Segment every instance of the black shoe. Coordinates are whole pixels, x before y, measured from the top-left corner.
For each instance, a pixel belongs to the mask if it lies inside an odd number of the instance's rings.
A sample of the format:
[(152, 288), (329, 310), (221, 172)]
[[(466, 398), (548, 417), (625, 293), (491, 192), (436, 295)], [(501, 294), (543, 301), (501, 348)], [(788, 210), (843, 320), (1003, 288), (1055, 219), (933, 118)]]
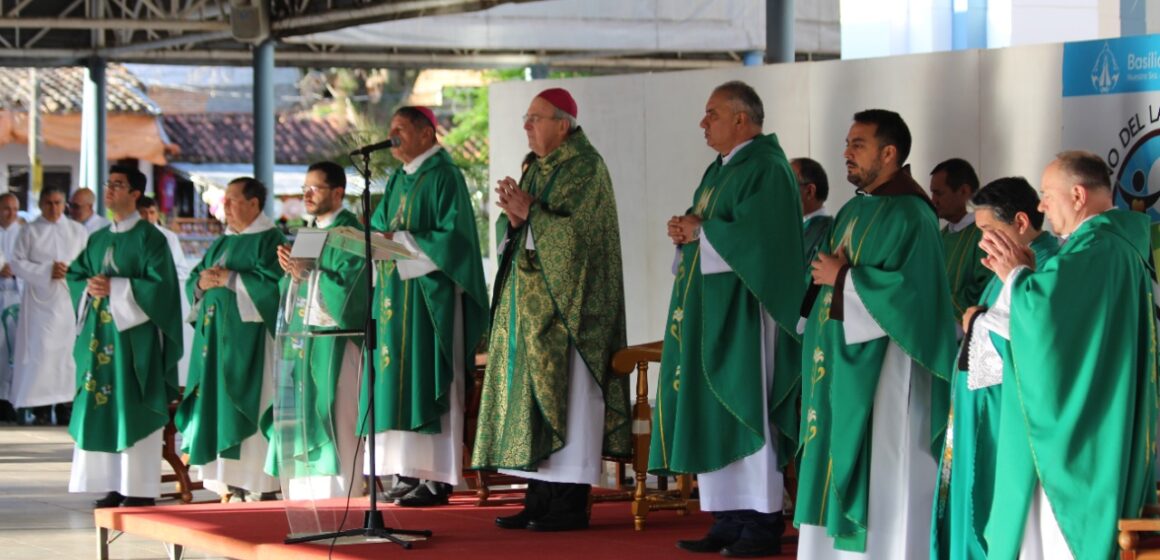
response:
[(568, 513), (550, 513), (538, 519), (530, 521), (527, 525), (527, 529), (534, 531), (549, 532), (566, 531), (583, 529), (587, 529), (589, 525), (589, 520), (586, 512), (572, 512)]
[(126, 496), (120, 504), (121, 507), (138, 507), (155, 506), (155, 498), (147, 498)]
[(115, 507), (119, 506), (125, 497), (117, 492), (108, 492), (105, 497), (93, 501), (93, 508), (102, 508)]
[[(404, 507), (430, 507), (449, 504), (450, 488), (449, 484), (434, 482), (427, 482), (418, 486), (412, 491), (399, 499), (395, 500), (395, 504)], [(432, 490), (432, 486), (436, 486), (436, 490)]]
[(721, 550), (721, 555), (734, 558), (750, 558), (776, 556), (781, 553), (780, 541), (761, 541), (749, 539), (742, 539), (732, 544), (727, 546)]
[(717, 553), (723, 550), (729, 543), (712, 535), (708, 535), (700, 540), (678, 540), (677, 547), (683, 550), (696, 553)]
[(524, 510), (522, 510), (514, 515), (497, 517), (495, 522), (498, 527), (505, 529), (526, 529), (533, 518)]
[(61, 403), (54, 405), (53, 409), (55, 416), (55, 425), (60, 426), (67, 426), (70, 424), (72, 407), (72, 403)]
[(383, 494), (383, 501), (390, 502), (404, 497), (416, 489), (420, 484), (420, 480), (416, 478), (396, 476), (396, 482), (392, 488)]

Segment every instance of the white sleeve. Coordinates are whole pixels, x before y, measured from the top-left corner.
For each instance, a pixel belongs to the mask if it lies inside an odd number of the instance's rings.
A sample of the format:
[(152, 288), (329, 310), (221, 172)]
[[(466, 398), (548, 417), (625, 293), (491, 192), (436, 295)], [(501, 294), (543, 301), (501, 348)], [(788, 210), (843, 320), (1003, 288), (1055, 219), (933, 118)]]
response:
[(53, 262), (37, 263), (29, 260), (30, 252), (32, 247), (31, 232), (29, 228), (25, 228), (19, 234), (11, 255), (9, 263), (14, 274), (23, 281), (36, 285), (46, 285), (52, 281), (52, 274)]
[(167, 231), (165, 236), (174, 262), (177, 275), (180, 280), (188, 279), (192, 269), (189, 265), (182, 248), (178, 237), (173, 231)]
[(679, 265), (681, 260), (681, 251), (680, 247), (674, 247), (674, 255), (671, 267), (671, 271), (674, 276), (677, 274)]
[(844, 308), (843, 328), (847, 344), (860, 344), (886, 336), (886, 333), (870, 314), (857, 292), (852, 274), (848, 270), (845, 280), (845, 284), (843, 288)]
[(535, 244), (532, 230), (529, 226), (527, 237), (526, 235), (525, 249), (530, 251), (535, 249)]
[(703, 229), (700, 236), (701, 253), (699, 266), (702, 275), (705, 275), (728, 272), (732, 272), (732, 268), (724, 260), (712, 245)]
[(1003, 287), (994, 304), (980, 317), (975, 321), (975, 325), (987, 331), (992, 332), (1005, 339), (1010, 340), (1010, 319), (1011, 289), (1014, 280), (1024, 271), (1030, 269), (1025, 266), (1018, 266), (1011, 271), (1005, 280)]
[(439, 269), (438, 265), (431, 260), (419, 247), (410, 233), (406, 231), (395, 231), (392, 239), (402, 244), (416, 256), (411, 259), (400, 259), (395, 263), (401, 280), (409, 280), (426, 275)]
[(118, 332), (123, 332), (131, 328), (142, 324), (148, 321), (149, 317), (137, 303), (131, 288), (131, 283), (128, 278), (116, 277), (109, 280), (110, 285), (109, 306)]
[(231, 270), (227, 287), (235, 292), (238, 311), (242, 322), (253, 323), (261, 322), (262, 318), (256, 307), (243, 282), (240, 275)]

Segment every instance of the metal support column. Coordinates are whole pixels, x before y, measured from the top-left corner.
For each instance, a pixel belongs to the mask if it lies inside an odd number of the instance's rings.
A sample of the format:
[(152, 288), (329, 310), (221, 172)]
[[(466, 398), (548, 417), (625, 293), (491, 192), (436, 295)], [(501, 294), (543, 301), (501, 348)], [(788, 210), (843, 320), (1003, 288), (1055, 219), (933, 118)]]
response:
[(253, 155), (254, 177), (260, 181), (268, 188), (268, 195), (264, 211), (271, 219), (277, 219), (273, 204), (275, 152), (274, 148), (275, 130), (275, 103), (273, 83), (275, 47), (274, 40), (266, 40), (253, 47), (253, 116), (254, 120), (253, 141), (254, 151)]
[(766, 40), (765, 63), (795, 62), (794, 27), (795, 23), (794, 6), (794, 0), (766, 0)]
[(104, 185), (107, 175), (107, 157), (106, 140), (107, 136), (106, 79), (106, 64), (104, 58), (94, 57), (87, 61), (83, 91), (82, 135), (83, 137), (81, 185), (92, 189), (95, 194), (95, 212), (100, 215), (104, 215)]

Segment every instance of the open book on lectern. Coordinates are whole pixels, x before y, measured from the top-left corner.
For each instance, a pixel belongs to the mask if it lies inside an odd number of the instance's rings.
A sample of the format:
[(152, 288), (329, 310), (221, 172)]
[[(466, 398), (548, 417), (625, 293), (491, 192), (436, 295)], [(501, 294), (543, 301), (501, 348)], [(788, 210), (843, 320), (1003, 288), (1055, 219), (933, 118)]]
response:
[[(353, 227), (342, 226), (328, 229), (302, 228), (297, 231), (297, 235), (290, 254), (290, 258), (317, 259), (325, 246), (329, 246), (359, 256), (365, 256), (365, 235), (363, 231)], [(414, 258), (413, 253), (402, 244), (379, 235), (371, 234), (373, 260), (379, 261)]]

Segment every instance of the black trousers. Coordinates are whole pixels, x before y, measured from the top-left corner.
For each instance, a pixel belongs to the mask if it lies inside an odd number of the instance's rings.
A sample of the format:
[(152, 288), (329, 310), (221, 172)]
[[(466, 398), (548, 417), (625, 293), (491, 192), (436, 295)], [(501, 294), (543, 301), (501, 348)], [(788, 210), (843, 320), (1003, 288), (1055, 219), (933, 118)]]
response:
[(529, 479), (524, 508), (526, 513), (530, 518), (534, 519), (548, 515), (586, 514), (591, 485), (587, 484), (582, 484), (547, 482)]

